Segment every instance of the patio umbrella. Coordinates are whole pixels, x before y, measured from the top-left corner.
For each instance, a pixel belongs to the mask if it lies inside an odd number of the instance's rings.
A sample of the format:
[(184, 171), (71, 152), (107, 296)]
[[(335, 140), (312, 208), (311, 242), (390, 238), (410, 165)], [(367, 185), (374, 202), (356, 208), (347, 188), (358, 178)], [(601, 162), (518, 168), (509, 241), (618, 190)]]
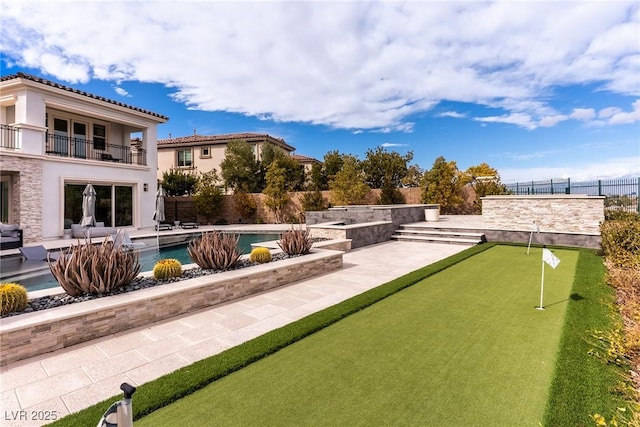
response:
[(91, 184), (88, 184), (85, 188), (83, 192), (83, 197), (82, 206), (83, 216), (80, 224), (86, 227), (95, 226), (95, 214), (96, 194), (95, 190)]
[(166, 194), (164, 189), (160, 186), (156, 193), (156, 204), (154, 213), (153, 218), (156, 222), (157, 236), (157, 245), (159, 250), (159, 238), (160, 222), (165, 220), (164, 203), (164, 198)]

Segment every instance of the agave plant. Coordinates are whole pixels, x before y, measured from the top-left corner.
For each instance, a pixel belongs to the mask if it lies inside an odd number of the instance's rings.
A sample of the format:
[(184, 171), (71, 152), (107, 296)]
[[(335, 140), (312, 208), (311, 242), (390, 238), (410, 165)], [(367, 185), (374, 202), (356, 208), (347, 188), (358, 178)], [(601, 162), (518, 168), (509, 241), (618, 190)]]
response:
[(225, 270), (234, 266), (238, 261), (242, 254), (238, 248), (238, 244), (239, 236), (232, 234), (224, 234), (213, 231), (204, 233), (199, 237), (191, 241), (187, 247), (187, 251), (191, 259), (203, 269), (214, 269)]
[(288, 255), (302, 255), (307, 254), (310, 252), (313, 242), (308, 230), (298, 229), (293, 229), (293, 228), (283, 234), (278, 242), (279, 247)]
[(141, 267), (138, 261), (138, 254), (133, 251), (125, 251), (120, 247), (115, 247), (111, 240), (107, 239), (100, 245), (92, 245), (90, 239), (86, 239), (84, 244), (78, 244), (62, 252), (60, 257), (56, 260), (49, 259), (49, 266), (53, 275), (65, 292), (73, 297), (89, 293), (94, 294), (100, 294), (107, 293), (131, 283), (138, 275)]

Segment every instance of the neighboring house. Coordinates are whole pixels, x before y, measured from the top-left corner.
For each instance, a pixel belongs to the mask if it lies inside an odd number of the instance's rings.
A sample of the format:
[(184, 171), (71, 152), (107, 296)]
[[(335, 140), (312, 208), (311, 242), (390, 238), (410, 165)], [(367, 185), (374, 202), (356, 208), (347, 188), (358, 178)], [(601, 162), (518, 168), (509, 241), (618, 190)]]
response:
[(313, 164), (320, 164), (321, 162), (314, 158), (296, 154), (292, 154), (291, 157), (300, 163), (304, 168), (306, 174), (310, 173), (312, 168)]
[(89, 182), (97, 191), (96, 220), (112, 227), (150, 227), (154, 225), (153, 216), (157, 183), (157, 125), (166, 122), (168, 117), (71, 88), (33, 75), (19, 73), (0, 78), (0, 159), (1, 190), (0, 218), (2, 222), (19, 224), (24, 231), (25, 243), (62, 236), (65, 222), (79, 223), (82, 216), (82, 191)]
[(256, 160), (260, 161), (263, 144), (271, 144), (290, 154), (296, 149), (283, 140), (266, 134), (250, 133), (239, 133), (215, 135), (199, 135), (195, 134), (191, 136), (163, 139), (158, 139), (158, 179), (162, 179), (163, 173), (175, 170), (207, 172), (215, 168), (220, 175), (221, 171), (220, 165), (225, 157), (225, 151), (228, 143), (232, 141), (245, 141), (253, 147)]

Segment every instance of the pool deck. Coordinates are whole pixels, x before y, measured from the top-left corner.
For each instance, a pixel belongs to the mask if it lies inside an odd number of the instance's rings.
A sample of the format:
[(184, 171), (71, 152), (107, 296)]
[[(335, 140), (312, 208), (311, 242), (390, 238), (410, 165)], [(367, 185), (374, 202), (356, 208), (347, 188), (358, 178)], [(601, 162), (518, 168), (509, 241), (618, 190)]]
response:
[[(353, 250), (344, 254), (342, 269), (263, 293), (147, 326), (112, 335), (54, 352), (13, 363), (0, 367), (0, 385), (3, 426), (40, 426), (42, 421), (19, 419), (34, 414), (52, 414), (60, 418), (118, 394), (121, 382), (140, 385), (192, 363), (213, 355), (387, 282), (409, 272), (464, 250), (465, 246), (445, 244), (390, 241)], [(212, 229), (250, 233), (265, 233), (290, 230), (292, 225), (238, 225), (202, 227), (196, 230), (175, 230), (160, 231), (161, 235), (172, 233), (190, 233)], [(464, 228), (475, 228), (477, 218), (460, 219), (443, 218), (445, 222)], [(41, 242), (47, 249), (54, 250), (77, 242), (63, 239)], [(129, 231), (133, 239), (157, 236), (154, 230)]]

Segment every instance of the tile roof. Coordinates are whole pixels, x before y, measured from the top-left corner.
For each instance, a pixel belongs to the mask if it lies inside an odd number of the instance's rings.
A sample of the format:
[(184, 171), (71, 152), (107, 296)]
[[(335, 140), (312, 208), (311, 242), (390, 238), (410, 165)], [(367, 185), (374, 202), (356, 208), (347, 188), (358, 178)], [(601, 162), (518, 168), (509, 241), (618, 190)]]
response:
[(283, 147), (289, 151), (294, 151), (295, 148), (286, 143), (284, 139), (271, 136), (267, 134), (245, 132), (243, 133), (236, 133), (212, 135), (198, 135), (196, 134), (188, 136), (174, 138), (158, 139), (157, 142), (158, 148), (163, 146), (178, 145), (192, 146), (193, 145), (216, 144), (222, 144), (234, 140), (245, 140), (249, 141), (253, 140), (262, 141), (269, 140)]
[(1, 77), (0, 82), (12, 80), (21, 78), (52, 87), (60, 89), (101, 101), (129, 109), (149, 115), (167, 121), (168, 117), (143, 109), (129, 105), (97, 95), (82, 91), (36, 76), (21, 72), (18, 73)]
[(296, 160), (300, 162), (307, 162), (316, 163), (320, 163), (320, 161), (314, 158), (302, 155), (296, 154), (291, 154), (291, 157)]

